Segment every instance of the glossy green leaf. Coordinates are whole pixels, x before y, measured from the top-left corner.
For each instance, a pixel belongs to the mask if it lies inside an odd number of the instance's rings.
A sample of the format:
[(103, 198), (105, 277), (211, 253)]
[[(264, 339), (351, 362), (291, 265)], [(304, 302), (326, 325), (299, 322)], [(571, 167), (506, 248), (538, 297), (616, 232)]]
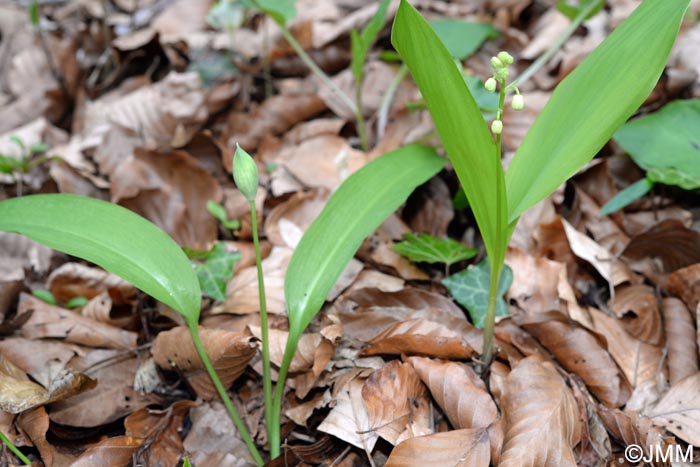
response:
[(287, 270), (285, 280), (285, 296), (290, 324), (290, 338), (300, 335), (322, 306), (330, 290), (365, 238), (405, 201), (414, 189), (431, 178), (443, 168), (445, 160), (439, 157), (433, 149), (424, 146), (410, 145), (386, 154), (371, 162), (347, 178), (331, 197), (321, 213), (308, 228), (295, 250)]
[[(659, 178), (665, 177), (669, 179), (669, 184), (678, 185), (685, 174), (691, 179), (700, 177), (700, 99), (695, 99), (673, 101), (654, 113), (629, 121), (616, 132), (613, 138), (632, 158), (638, 165), (647, 171), (655, 169), (674, 169), (682, 174), (675, 174), (668, 172), (659, 174)], [(674, 183), (673, 178), (679, 178), (679, 183)]]
[(618, 193), (605, 204), (600, 210), (600, 215), (607, 215), (621, 209), (647, 194), (652, 188), (654, 184), (652, 181), (645, 177), (630, 185)]
[(11, 199), (0, 202), (0, 230), (21, 234), (52, 248), (94, 263), (121, 277), (143, 291), (180, 312), (190, 324), (197, 324), (200, 308), (200, 288), (192, 266), (180, 247), (166, 234), (152, 223), (123, 207), (96, 199), (66, 194), (34, 195)]
[[(458, 303), (467, 309), (475, 326), (483, 328), (487, 311), (490, 280), (490, 266), (487, 258), (477, 265), (443, 279), (442, 282)], [(496, 305), (496, 316), (501, 317), (508, 316), (508, 309), (503, 297), (514, 280), (512, 270), (505, 264), (499, 279), (499, 285), (497, 294), (498, 298)]]
[(215, 300), (223, 302), (226, 298), (226, 287), (228, 282), (233, 276), (233, 264), (242, 258), (242, 254), (238, 252), (229, 252), (224, 242), (220, 242), (215, 244), (206, 256), (204, 264), (198, 262), (195, 266), (195, 271), (203, 294)]
[(500, 34), (497, 29), (488, 24), (449, 19), (438, 19), (440, 20), (431, 21), (430, 24), (448, 50), (451, 56), (459, 60), (463, 60), (472, 55), (488, 39), (498, 38)]
[(655, 85), (664, 68), (689, 0), (646, 0), (619, 26), (556, 88), (547, 104), (527, 134), (510, 164), (506, 177), (509, 222), (513, 222), (526, 210), (547, 196), (588, 162), (644, 101)]
[(404, 235), (404, 241), (398, 243), (394, 245), (393, 250), (415, 262), (438, 263), (443, 263), (449, 265), (471, 258), (476, 255), (477, 250), (472, 248), (467, 247), (452, 239), (438, 238), (428, 234), (415, 234), (409, 233)]
[(253, 6), (271, 17), (279, 24), (284, 27), (288, 21), (292, 20), (296, 16), (297, 10), (296, 12), (295, 0), (245, 0), (241, 3)]
[(572, 5), (566, 0), (559, 0), (557, 3), (557, 9), (563, 14), (573, 21), (581, 12), (586, 6), (592, 2), (596, 3), (591, 12), (587, 15), (585, 19), (589, 19), (596, 15), (601, 10), (605, 4), (605, 0), (578, 0), (579, 5)]
[(438, 132), (466, 194), (482, 235), (489, 257), (500, 264), (505, 254), (507, 222), (506, 196), (502, 166), (496, 155), (495, 145), (477, 104), (468, 89), (461, 72), (455, 65), (449, 52), (430, 25), (406, 0), (402, 0), (395, 19), (392, 32), (392, 43), (404, 60), (421, 92), (429, 109)]
[(677, 186), (686, 190), (694, 190), (700, 188), (700, 177), (675, 168), (653, 168), (647, 172), (647, 177), (651, 182)]
[(498, 111), (499, 99), (499, 95), (496, 93), (492, 93), (485, 89), (484, 83), (480, 78), (475, 76), (463, 75), (465, 83), (480, 109), (484, 112), (494, 114)]

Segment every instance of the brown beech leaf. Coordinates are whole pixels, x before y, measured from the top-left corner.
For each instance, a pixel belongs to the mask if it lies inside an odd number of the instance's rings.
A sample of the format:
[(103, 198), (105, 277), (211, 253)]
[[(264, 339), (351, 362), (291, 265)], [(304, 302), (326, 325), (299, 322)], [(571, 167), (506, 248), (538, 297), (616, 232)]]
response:
[(274, 207), (267, 215), (265, 219), (264, 229), (269, 241), (276, 246), (285, 246), (294, 248), (300, 239), (299, 234), (304, 232), (314, 219), (319, 215), (327, 200), (327, 196), (317, 192), (297, 192), (287, 200)]
[(161, 466), (165, 467), (178, 465), (183, 450), (181, 434), (184, 419), (189, 409), (196, 406), (196, 402), (188, 400), (179, 400), (165, 410), (153, 410), (145, 408), (138, 410), (127, 417), (124, 422), (125, 434), (132, 437), (143, 439), (143, 444), (136, 454), (136, 460), (146, 465)]
[(103, 440), (83, 453), (75, 462), (71, 464), (71, 467), (93, 467), (98, 465), (101, 467), (126, 467), (132, 464), (132, 456), (142, 443), (141, 439), (128, 436), (116, 436), (118, 437), (107, 438)]
[(581, 429), (577, 405), (572, 393), (553, 365), (541, 361), (536, 357), (528, 357), (520, 362), (509, 374), (501, 401), (506, 423), (505, 439), (499, 467), (573, 467), (577, 465), (573, 449), (580, 441)]
[(490, 454), (489, 431), (484, 428), (474, 428), (470, 429), (462, 429), (407, 439), (393, 449), (385, 467), (488, 467), (490, 463)]
[[(152, 351), (155, 362), (162, 368), (168, 369), (175, 365), (183, 373), (199, 397), (208, 400), (216, 398), (218, 394), (195, 348), (188, 327), (180, 326), (167, 331), (159, 333), (153, 344)], [(203, 345), (225, 387), (227, 387), (241, 375), (250, 361), (257, 352), (257, 339), (244, 333), (236, 333), (224, 330), (201, 328), (200, 334)]]
[(566, 264), (550, 260), (543, 256), (536, 256), (523, 253), (518, 250), (508, 250), (506, 261), (513, 271), (513, 282), (507, 293), (507, 298), (511, 304), (514, 300), (517, 307), (527, 313), (537, 313), (557, 310), (561, 310), (563, 305), (560, 299), (557, 285), (561, 276), (566, 277)]
[(318, 426), (318, 430), (335, 436), (369, 453), (373, 448), (378, 438), (375, 427), (370, 424), (369, 415), (362, 396), (362, 391), (365, 379), (357, 377), (348, 381), (341, 388), (336, 388), (335, 405), (323, 422)]
[(432, 433), (432, 429), (430, 421), (430, 402), (427, 389), (419, 378), (411, 365), (393, 360), (380, 370), (373, 373), (364, 383), (362, 390), (362, 396), (366, 406), (370, 425), (382, 438), (395, 445), (407, 439)]
[(18, 313), (24, 313), (33, 310), (32, 315), (22, 328), (22, 336), (28, 339), (35, 339), (50, 338), (63, 339), (68, 342), (94, 347), (118, 349), (135, 349), (138, 335), (134, 332), (126, 331), (82, 316), (75, 312), (51, 305), (27, 294), (22, 294), (18, 308)]
[(76, 345), (54, 340), (30, 340), (19, 337), (11, 337), (0, 340), (0, 354), (32, 377), (37, 382), (45, 387), (50, 386), (51, 382), (61, 374), (70, 360), (75, 356), (82, 353), (83, 349)]
[(217, 239), (217, 220), (206, 210), (206, 205), (209, 200), (219, 202), (223, 196), (218, 183), (200, 163), (184, 151), (176, 151), (165, 153), (137, 149), (132, 157), (121, 163), (112, 176), (111, 194), (112, 201), (126, 207), (150, 220), (166, 232), (181, 245), (196, 249), (207, 249)]
[[(335, 351), (335, 342), (331, 340), (324, 338), (321, 333), (307, 333), (301, 335), (296, 351), (289, 368), (290, 373), (302, 372), (312, 370), (315, 376), (318, 376), (333, 356)], [(285, 331), (270, 329), (268, 335), (271, 362), (278, 367), (281, 365), (289, 333)], [(251, 333), (257, 338), (261, 338), (261, 331), (259, 326), (249, 326)]]
[(690, 310), (695, 310), (700, 302), (700, 263), (698, 263), (675, 271), (669, 275), (667, 287), (669, 291), (682, 299)]
[(536, 322), (522, 323), (521, 327), (530, 333), (546, 348), (552, 353), (560, 364), (569, 371), (581, 377), (591, 391), (605, 404), (614, 407), (618, 407), (624, 404), (631, 394), (630, 384), (607, 350), (607, 344), (604, 339), (575, 323), (568, 322), (563, 316), (557, 313), (539, 315), (540, 320)]
[(622, 254), (626, 257), (635, 260), (650, 258), (658, 259), (662, 263), (664, 272), (671, 272), (700, 262), (700, 252), (697, 247), (700, 242), (700, 233), (687, 228), (681, 221), (674, 219), (667, 219), (653, 226), (646, 231), (632, 238)]
[(46, 467), (52, 467), (54, 458), (54, 447), (46, 440), (46, 435), (49, 429), (49, 418), (44, 407), (40, 406), (30, 411), (24, 412), (19, 416), (17, 421), (18, 425), (29, 437), (32, 443), (36, 447), (40, 454), (43, 462)]
[(662, 425), (669, 431), (688, 443), (696, 446), (700, 446), (700, 402), (700, 373), (697, 372), (674, 384), (671, 388), (651, 411), (650, 415), (654, 422)]
[(664, 327), (668, 349), (669, 382), (672, 386), (689, 375), (696, 373), (699, 369), (699, 359), (693, 318), (684, 303), (677, 298), (669, 297), (663, 300), (663, 307)]
[(417, 189), (409, 198), (402, 214), (407, 221), (412, 232), (427, 233), (436, 237), (443, 238), (447, 237), (447, 229), (454, 216), (454, 209), (449, 189), (441, 178), (435, 177)]
[(138, 318), (136, 314), (129, 310), (125, 312), (117, 309), (113, 307), (113, 303), (107, 290), (91, 298), (87, 304), (80, 309), (80, 314), (95, 321), (107, 324), (119, 328), (128, 328), (132, 326)]
[(362, 355), (367, 356), (383, 354), (401, 355), (401, 354), (422, 356), (446, 359), (468, 359), (475, 355), (476, 351), (464, 340), (458, 332), (454, 331), (439, 323), (425, 319), (408, 319), (394, 324), (386, 329), (371, 340), (368, 347), (362, 351)]
[(132, 304), (137, 294), (137, 290), (133, 285), (113, 274), (107, 272), (100, 268), (96, 268), (77, 263), (69, 262), (52, 271), (47, 280), (47, 286), (58, 302), (66, 302), (75, 297), (82, 297), (90, 299), (104, 292), (108, 292), (111, 300), (117, 305)]
[(410, 357), (405, 360), (412, 364), (420, 378), (428, 387), (433, 397), (456, 429), (469, 428), (485, 428), (495, 423), (498, 417), (498, 411), (494, 402), (478, 375), (467, 365), (455, 362), (438, 361), (421, 357)]
[(649, 286), (640, 284), (619, 287), (615, 292), (610, 304), (612, 310), (631, 336), (653, 345), (661, 345), (663, 341), (663, 328), (661, 322), (661, 313), (657, 299), (653, 291)]

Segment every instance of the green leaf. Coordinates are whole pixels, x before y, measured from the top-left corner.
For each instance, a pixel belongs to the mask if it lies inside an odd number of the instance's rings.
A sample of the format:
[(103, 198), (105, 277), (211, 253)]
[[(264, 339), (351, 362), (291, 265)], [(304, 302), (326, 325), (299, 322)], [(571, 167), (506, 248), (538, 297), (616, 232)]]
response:
[(585, 19), (589, 19), (596, 15), (601, 10), (605, 4), (605, 0), (579, 0), (579, 5), (577, 6), (569, 4), (566, 0), (559, 0), (557, 4), (557, 9), (563, 14), (573, 21), (587, 5), (594, 1), (597, 5), (593, 9), (586, 17)]
[(136, 214), (120, 206), (96, 199), (67, 194), (42, 194), (10, 199), (0, 202), (0, 230), (21, 234), (52, 248), (94, 263), (115, 274), (182, 314), (189, 324), (196, 325), (200, 309), (200, 289), (197, 279), (189, 261), (178, 245), (166, 234), (153, 224)]
[(38, 4), (37, 0), (30, 0), (28, 7), (28, 11), (31, 25), (35, 27), (39, 26), (39, 19)]
[(392, 43), (410, 70), (427, 104), (438, 132), (466, 194), (480, 230), (489, 256), (498, 265), (505, 255), (507, 227), (506, 195), (501, 161), (497, 158), (495, 145), (477, 104), (468, 89), (461, 72), (455, 65), (449, 52), (425, 19), (407, 2), (407, 1), (402, 0), (395, 19), (392, 32)]
[(55, 305), (57, 304), (56, 300), (52, 293), (51, 292), (47, 290), (43, 290), (39, 289), (40, 290), (33, 290), (32, 295), (48, 304)]
[(238, 252), (229, 252), (225, 244), (221, 242), (214, 245), (207, 255), (204, 264), (198, 262), (195, 266), (195, 271), (203, 294), (211, 298), (222, 302), (226, 300), (226, 287), (228, 282), (233, 276), (233, 264), (242, 258), (242, 254)]
[(463, 60), (472, 55), (488, 39), (494, 39), (500, 36), (499, 31), (489, 24), (448, 19), (440, 19), (429, 22), (430, 24), (446, 47), (452, 57)]
[(654, 182), (645, 177), (630, 185), (618, 193), (603, 206), (600, 210), (600, 215), (607, 215), (621, 209), (647, 194), (652, 189)]
[[(483, 328), (488, 306), (490, 271), (489, 259), (485, 259), (484, 261), (461, 272), (450, 276), (441, 281), (458, 303), (467, 309), (473, 322), (476, 327)], [(496, 316), (501, 317), (508, 316), (508, 309), (503, 296), (507, 291), (513, 280), (513, 273), (509, 266), (504, 265), (499, 281), (496, 308)]]
[(394, 245), (393, 250), (413, 261), (417, 262), (453, 264), (457, 262), (471, 258), (476, 255), (477, 250), (472, 248), (467, 247), (452, 239), (441, 239), (425, 233), (418, 235), (410, 233), (404, 235), (404, 241)]
[(644, 101), (655, 85), (664, 68), (689, 0), (646, 0), (619, 26), (556, 88), (547, 104), (527, 134), (510, 164), (506, 177), (508, 200), (508, 221), (513, 222), (526, 210), (547, 196), (588, 162), (608, 141), (613, 134), (635, 111)]
[(70, 309), (84, 306), (90, 301), (86, 298), (81, 296), (71, 298), (65, 305), (65, 309), (66, 308)]
[(308, 228), (295, 250), (285, 275), (285, 296), (290, 324), (290, 339), (300, 335), (321, 308), (330, 290), (365, 238), (402, 204), (416, 187), (427, 181), (442, 169), (445, 163), (431, 148), (415, 145), (409, 145), (377, 158), (347, 178), (331, 197), (320, 214)]
[(280, 26), (284, 27), (288, 21), (292, 20), (296, 16), (297, 10), (296, 12), (295, 0), (248, 0), (241, 3), (254, 7), (273, 18)]
[(351, 30), (351, 69), (356, 81), (362, 81), (363, 69), (367, 54), (378, 34), (384, 26), (389, 0), (381, 0), (381, 1), (375, 13), (363, 30), (358, 34), (356, 30)]
[(494, 114), (498, 111), (499, 99), (499, 95), (488, 91), (484, 88), (484, 83), (480, 78), (475, 76), (463, 75), (465, 82), (467, 85), (470, 92), (474, 98), (478, 106), (482, 111)]
[(227, 214), (225, 208), (219, 204), (211, 200), (209, 200), (206, 205), (208, 212), (214, 216), (218, 220), (219, 220), (224, 227), (230, 230), (235, 230), (240, 228), (240, 222), (234, 219), (230, 221), (227, 217)]
[(680, 186), (685, 189), (698, 188), (697, 183), (700, 178), (700, 120), (700, 100), (696, 99), (673, 101), (655, 113), (629, 121), (615, 133), (614, 139), (632, 158), (639, 166), (649, 172), (648, 177), (657, 182)]
[(245, 9), (243, 4), (232, 0), (220, 0), (208, 11), (206, 19), (207, 23), (214, 28), (219, 30), (230, 31), (234, 30), (242, 25), (245, 19)]

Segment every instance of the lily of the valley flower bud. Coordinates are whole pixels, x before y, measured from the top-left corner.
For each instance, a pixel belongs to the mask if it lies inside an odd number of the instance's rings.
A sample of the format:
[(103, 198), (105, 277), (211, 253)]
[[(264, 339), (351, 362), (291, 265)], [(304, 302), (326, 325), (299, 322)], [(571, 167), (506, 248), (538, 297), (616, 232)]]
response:
[(513, 109), (517, 111), (522, 110), (524, 107), (524, 97), (519, 94), (515, 94), (517, 95), (513, 96), (511, 104)]
[(502, 51), (498, 53), (497, 57), (503, 64), (508, 65), (512, 64), (514, 60), (512, 56), (507, 52), (506, 51)]
[(502, 133), (503, 128), (503, 124), (501, 120), (494, 120), (491, 126), (491, 130), (494, 134), (499, 135)]
[(233, 175), (234, 181), (239, 190), (250, 203), (255, 200), (258, 187), (258, 170), (254, 160), (250, 155), (237, 144), (233, 162)]
[(507, 67), (502, 67), (504, 68), (497, 69), (494, 74), (494, 78), (499, 81), (503, 81), (507, 80), (509, 72)]
[(497, 84), (496, 80), (492, 77), (488, 78), (484, 84), (485, 89), (490, 92), (494, 92), (496, 89)]
[(501, 60), (497, 57), (495, 57), (495, 56), (491, 58), (490, 61), (491, 66), (495, 69), (500, 69), (504, 67), (505, 66)]

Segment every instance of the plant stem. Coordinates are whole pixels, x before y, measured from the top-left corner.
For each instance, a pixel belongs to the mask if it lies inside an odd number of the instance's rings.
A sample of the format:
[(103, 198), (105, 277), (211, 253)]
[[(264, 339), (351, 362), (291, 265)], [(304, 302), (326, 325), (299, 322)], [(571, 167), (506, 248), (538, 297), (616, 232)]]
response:
[(284, 37), (301, 59), (318, 78), (337, 95), (337, 96), (347, 107), (353, 114), (357, 114), (357, 107), (350, 97), (349, 97), (320, 69), (291, 33), (284, 25), (280, 25), (280, 28)]
[(406, 64), (402, 64), (394, 78), (387, 89), (383, 97), (378, 111), (377, 126), (377, 140), (380, 141), (383, 137), (388, 121), (388, 116), (394, 96), (400, 84), (407, 74), (409, 70)]
[(267, 22), (263, 22), (263, 55), (262, 60), (265, 97), (268, 98), (272, 96), (272, 83), (271, 66), (269, 56), (269, 30)]
[(272, 422), (276, 428), (275, 437), (270, 437), (270, 449), (271, 459), (274, 459), (280, 455), (281, 451), (280, 426), (281, 422), (281, 409), (286, 377), (292, 360), (295, 354), (298, 341), (300, 336), (300, 332), (290, 329), (282, 363), (280, 368), (273, 398), (272, 413)]
[(356, 81), (355, 86), (356, 108), (355, 113), (357, 126), (357, 130), (360, 138), (361, 148), (363, 151), (367, 151), (368, 147), (367, 134), (365, 122), (364, 117), (362, 110), (362, 79)]
[(214, 368), (212, 363), (207, 354), (201, 341), (198, 330), (198, 323), (188, 322), (188, 325), (194, 345), (211, 379), (240, 435), (248, 448), (256, 464), (262, 467), (264, 462), (246, 427), (240, 417), (219, 377)]
[(0, 438), (5, 445), (26, 465), (31, 465), (31, 461), (10, 441), (4, 433), (0, 432)]
[(528, 80), (536, 73), (569, 38), (583, 22), (596, 6), (597, 2), (591, 1), (583, 8), (558, 39), (534, 62), (520, 75), (515, 79), (508, 86), (506, 90), (509, 91), (514, 89), (520, 84)]
[[(273, 431), (279, 432), (280, 428), (279, 423), (275, 424), (272, 415), (272, 390), (271, 371), (268, 329), (268, 319), (262, 260), (260, 250), (255, 201), (250, 201), (251, 220), (257, 271), (260, 311), (262, 350), (263, 374), (263, 383), (266, 426), (267, 424), (268, 441), (273, 438)], [(279, 434), (275, 437), (279, 438)]]

